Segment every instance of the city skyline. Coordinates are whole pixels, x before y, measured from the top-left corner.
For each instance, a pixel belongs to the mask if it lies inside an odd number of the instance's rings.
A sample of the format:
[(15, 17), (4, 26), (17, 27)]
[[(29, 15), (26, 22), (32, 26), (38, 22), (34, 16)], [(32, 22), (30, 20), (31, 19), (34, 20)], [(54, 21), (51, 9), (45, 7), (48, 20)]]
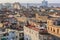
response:
[[(25, 3), (40, 3), (44, 0), (2, 0), (4, 1), (0, 0), (0, 3), (12, 3), (16, 2)], [(50, 3), (60, 3), (60, 0), (45, 0), (48, 1)]]

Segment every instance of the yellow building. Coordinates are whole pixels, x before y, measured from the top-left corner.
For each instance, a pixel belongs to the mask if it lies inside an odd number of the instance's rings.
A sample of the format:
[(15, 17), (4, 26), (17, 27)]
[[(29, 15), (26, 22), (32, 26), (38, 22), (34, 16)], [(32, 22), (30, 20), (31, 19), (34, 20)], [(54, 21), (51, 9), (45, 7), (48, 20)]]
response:
[(25, 17), (16, 17), (16, 19), (20, 22), (24, 22), (28, 19)]
[[(51, 35), (57, 36), (55, 38), (59, 37), (60, 38), (60, 18), (51, 18), (47, 20), (47, 27), (48, 33), (53, 34)], [(60, 39), (55, 39), (56, 40), (60, 40)]]
[(36, 13), (36, 19), (40, 21), (47, 22), (48, 16), (42, 16)]

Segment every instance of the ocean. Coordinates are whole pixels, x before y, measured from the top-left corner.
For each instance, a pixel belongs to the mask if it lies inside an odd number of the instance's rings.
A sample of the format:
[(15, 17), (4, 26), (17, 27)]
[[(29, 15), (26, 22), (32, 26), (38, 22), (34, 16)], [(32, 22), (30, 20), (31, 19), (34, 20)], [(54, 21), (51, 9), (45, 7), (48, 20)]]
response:
[[(39, 6), (37, 7), (41, 6), (41, 3), (19, 3), (23, 6), (28, 6), (26, 5), (31, 6)], [(52, 6), (56, 7), (60, 7), (60, 3), (49, 3), (48, 6), (50, 7)]]

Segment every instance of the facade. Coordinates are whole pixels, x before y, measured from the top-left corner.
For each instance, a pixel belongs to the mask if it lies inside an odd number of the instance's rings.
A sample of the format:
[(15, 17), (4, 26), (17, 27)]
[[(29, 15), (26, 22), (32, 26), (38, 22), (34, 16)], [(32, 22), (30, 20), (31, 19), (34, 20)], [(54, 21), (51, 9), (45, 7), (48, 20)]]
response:
[(47, 27), (48, 33), (50, 33), (53, 40), (60, 40), (60, 18), (51, 18), (47, 20)]

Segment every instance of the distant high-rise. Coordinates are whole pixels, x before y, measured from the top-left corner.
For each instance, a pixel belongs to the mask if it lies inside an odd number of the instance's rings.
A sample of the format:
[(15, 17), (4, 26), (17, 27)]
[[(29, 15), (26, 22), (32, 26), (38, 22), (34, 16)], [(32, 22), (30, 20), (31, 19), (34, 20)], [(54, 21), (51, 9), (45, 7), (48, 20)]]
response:
[(42, 1), (42, 5), (40, 6), (44, 7), (48, 7), (48, 1), (44, 0)]
[(2, 9), (4, 7), (3, 4), (0, 3), (0, 9)]

